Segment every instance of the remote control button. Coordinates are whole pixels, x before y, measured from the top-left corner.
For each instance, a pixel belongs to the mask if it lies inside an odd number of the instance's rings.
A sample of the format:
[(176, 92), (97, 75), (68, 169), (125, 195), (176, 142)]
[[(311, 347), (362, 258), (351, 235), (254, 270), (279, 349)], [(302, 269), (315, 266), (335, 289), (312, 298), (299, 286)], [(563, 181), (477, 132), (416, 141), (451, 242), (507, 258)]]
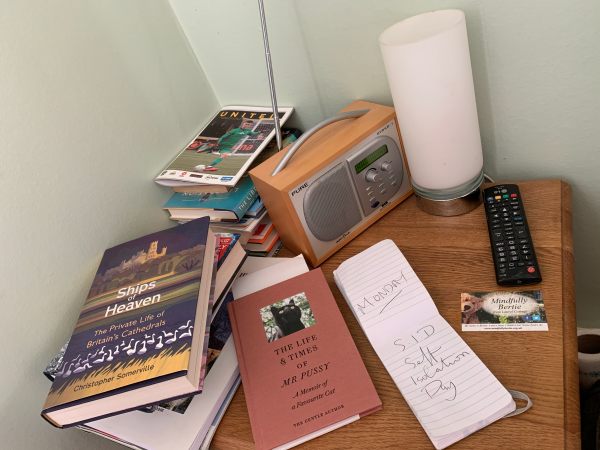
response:
[(522, 267), (526, 264), (524, 262), (518, 262), (518, 267)]
[(527, 233), (526, 229), (522, 228), (517, 228), (516, 231), (517, 238), (525, 238), (527, 237)]
[(527, 269), (528, 272), (531, 273), (535, 273), (536, 271), (535, 267), (531, 266), (530, 265)]
[(513, 268), (517, 265), (513, 262), (511, 262), (508, 264), (509, 268)]
[(499, 231), (494, 231), (492, 234), (494, 241), (502, 240), (503, 238), (503, 233)]
[(517, 194), (515, 193), (513, 193), (509, 196), (512, 198), (517, 198)]

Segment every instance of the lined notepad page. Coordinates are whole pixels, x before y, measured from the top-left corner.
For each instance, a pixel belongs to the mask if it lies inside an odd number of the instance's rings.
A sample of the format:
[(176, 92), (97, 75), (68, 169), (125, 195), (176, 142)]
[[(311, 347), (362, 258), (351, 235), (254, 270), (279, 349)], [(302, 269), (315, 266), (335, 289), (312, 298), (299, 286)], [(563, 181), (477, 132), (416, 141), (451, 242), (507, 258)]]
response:
[(444, 448), (498, 419), (514, 409), (515, 405), (510, 394), (440, 314), (426, 289), (408, 262), (393, 241), (385, 240), (342, 263), (334, 273), (334, 279), (379, 357), (436, 448)]

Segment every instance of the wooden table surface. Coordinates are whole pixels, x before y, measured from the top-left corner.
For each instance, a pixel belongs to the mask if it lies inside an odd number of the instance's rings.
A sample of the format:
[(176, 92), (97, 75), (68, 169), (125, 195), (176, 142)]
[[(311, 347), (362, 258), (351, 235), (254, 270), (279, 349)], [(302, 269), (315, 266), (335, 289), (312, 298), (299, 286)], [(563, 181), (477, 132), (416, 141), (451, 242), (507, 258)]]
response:
[[(432, 445), (373, 350), (345, 302), (333, 280), (332, 271), (347, 258), (386, 238), (394, 239), (433, 298), (441, 314), (457, 331), (505, 386), (528, 393), (534, 403), (532, 409), (519, 416), (501, 420), (458, 442), (451, 448), (571, 449), (580, 447), (578, 374), (574, 291), (570, 186), (558, 180), (519, 182), (543, 280), (541, 284), (523, 288), (501, 288), (507, 290), (540, 289), (543, 294), (549, 328), (549, 332), (477, 332), (463, 333), (461, 329), (460, 292), (497, 290), (483, 206), (465, 215), (454, 217), (438, 217), (429, 215), (417, 209), (414, 196), (408, 199), (334, 255), (321, 266), (383, 403), (383, 410), (299, 446), (299, 449), (377, 449), (381, 448), (432, 449)], [(254, 447), (242, 386), (236, 394), (213, 440), (214, 449), (245, 449)]]

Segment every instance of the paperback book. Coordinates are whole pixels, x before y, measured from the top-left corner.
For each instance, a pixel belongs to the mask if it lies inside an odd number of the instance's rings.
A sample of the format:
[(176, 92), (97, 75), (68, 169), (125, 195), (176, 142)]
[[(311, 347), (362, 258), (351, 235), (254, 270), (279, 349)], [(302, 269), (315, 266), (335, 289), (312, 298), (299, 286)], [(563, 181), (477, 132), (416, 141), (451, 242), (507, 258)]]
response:
[(168, 210), (173, 220), (180, 220), (193, 219), (205, 216), (209, 216), (211, 221), (215, 222), (224, 221), (239, 221), (246, 213), (256, 200), (258, 196), (255, 186), (250, 177), (243, 177), (241, 181), (231, 190), (225, 193), (209, 194), (193, 194), (176, 192), (171, 197), (164, 205), (164, 209)]
[[(227, 186), (235, 186), (241, 177), (275, 135), (274, 116), (270, 108), (260, 107), (230, 106), (224, 108), (215, 115), (208, 125), (204, 127), (167, 167), (154, 180), (159, 184), (173, 187), (194, 184), (207, 184)], [(291, 115), (293, 107), (282, 107), (278, 109), (280, 125), (283, 125)]]
[(166, 400), (201, 392), (207, 360), (208, 331), (216, 271), (215, 239), (209, 228), (209, 218), (202, 218), (186, 224), (142, 237), (111, 248), (105, 251), (87, 297), (43, 408), (42, 416), (55, 426), (66, 427)]

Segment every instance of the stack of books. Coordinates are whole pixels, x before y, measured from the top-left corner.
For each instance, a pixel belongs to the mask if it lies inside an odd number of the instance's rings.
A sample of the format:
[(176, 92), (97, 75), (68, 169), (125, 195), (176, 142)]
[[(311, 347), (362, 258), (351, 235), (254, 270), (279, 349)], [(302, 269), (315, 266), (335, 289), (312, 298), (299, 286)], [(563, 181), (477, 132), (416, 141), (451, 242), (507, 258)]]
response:
[[(246, 246), (251, 239), (260, 239), (253, 236), (260, 225), (269, 221), (267, 214), (251, 179), (246, 173), (250, 168), (261, 163), (277, 151), (274, 138), (275, 129), (272, 111), (267, 108), (232, 106), (221, 109), (213, 118), (155, 179), (158, 184), (170, 187), (175, 191), (164, 206), (173, 221), (184, 222), (209, 215), (213, 231), (240, 233), (242, 245)], [(268, 242), (260, 241), (251, 243), (253, 254), (265, 256), (274, 254), (280, 245), (277, 234), (271, 234)], [(287, 145), (297, 139), (300, 134), (299, 130), (283, 128), (283, 143)], [(280, 108), (280, 124), (284, 124), (292, 113), (293, 108)]]
[[(379, 410), (381, 403), (324, 277), (319, 269), (310, 272), (302, 255), (293, 258), (235, 257), (240, 252), (239, 239), (228, 235), (214, 237), (210, 232), (208, 218), (203, 218), (117, 246), (106, 251), (70, 341), (44, 372), (54, 381), (42, 414), (50, 422), (61, 427), (74, 426), (135, 449), (209, 449), (215, 431), (239, 385), (242, 381), (256, 449), (289, 448), (343, 426)], [(223, 270), (236, 281), (222, 288), (219, 279)]]
[(57, 427), (78, 427), (135, 448), (195, 448), (207, 446), (240, 381), (233, 343), (228, 341), (231, 332), (226, 306), (232, 299), (230, 289), (247, 256), (236, 234), (214, 234), (209, 230), (209, 218), (201, 218), (182, 225), (136, 239), (106, 250), (70, 340), (52, 360), (44, 373), (53, 383), (42, 412), (44, 418)]
[(279, 251), (282, 245), (279, 235), (274, 226), (270, 218), (268, 216), (260, 222), (255, 231), (246, 244), (246, 250), (249, 255), (256, 256), (275, 256)]

